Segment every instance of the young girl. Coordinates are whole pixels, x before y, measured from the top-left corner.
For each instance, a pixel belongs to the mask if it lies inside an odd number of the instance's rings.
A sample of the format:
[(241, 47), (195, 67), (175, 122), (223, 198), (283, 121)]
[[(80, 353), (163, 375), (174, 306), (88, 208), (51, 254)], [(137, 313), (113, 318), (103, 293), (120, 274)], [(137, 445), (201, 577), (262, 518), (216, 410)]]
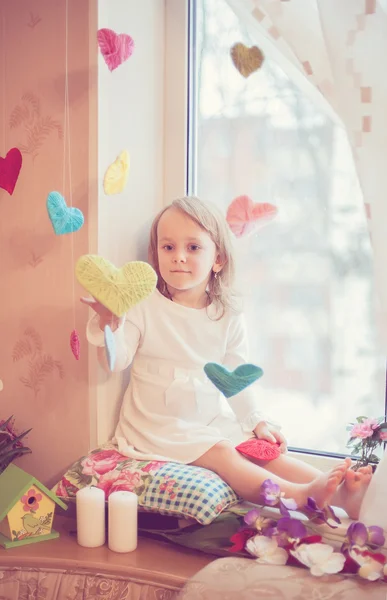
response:
[[(89, 342), (98, 347), (100, 362), (106, 365), (103, 330), (108, 324), (114, 333), (116, 345), (115, 371), (121, 371), (132, 365), (130, 382), (125, 395), (115, 436), (119, 451), (124, 455), (138, 459), (171, 461), (195, 465), (214, 471), (244, 499), (254, 502), (258, 499), (262, 482), (268, 478), (279, 484), (286, 497), (294, 498), (299, 505), (306, 503), (307, 497), (312, 496), (321, 508), (328, 503), (343, 507), (351, 517), (357, 518), (362, 498), (371, 476), (367, 469), (357, 473), (349, 470), (349, 458), (327, 473), (323, 473), (303, 462), (285, 455), (286, 442), (280, 430), (263, 417), (254, 384), (226, 401), (206, 376), (202, 367), (208, 362), (221, 363), (231, 370), (248, 361), (246, 329), (242, 312), (237, 310), (231, 289), (234, 275), (234, 266), (230, 233), (225, 219), (212, 207), (193, 197), (187, 197), (175, 201), (156, 216), (151, 229), (148, 259), (158, 275), (157, 289), (152, 295), (132, 308), (123, 318), (118, 318), (95, 299), (81, 299), (96, 312), (89, 322), (87, 332)], [(261, 461), (245, 457), (234, 447), (252, 437), (279, 444), (282, 454), (272, 461)]]

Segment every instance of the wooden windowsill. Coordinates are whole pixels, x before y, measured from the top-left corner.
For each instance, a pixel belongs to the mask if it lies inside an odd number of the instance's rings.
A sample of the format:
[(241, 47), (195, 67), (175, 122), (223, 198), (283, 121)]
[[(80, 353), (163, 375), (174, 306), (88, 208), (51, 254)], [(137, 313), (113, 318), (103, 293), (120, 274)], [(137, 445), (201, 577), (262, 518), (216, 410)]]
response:
[(190, 577), (211, 562), (216, 558), (196, 551), (146, 538), (139, 537), (137, 549), (130, 553), (116, 553), (109, 550), (107, 545), (91, 549), (79, 546), (76, 539), (75, 530), (75, 520), (57, 516), (54, 523), (54, 527), (60, 534), (60, 538), (6, 550), (0, 547), (0, 569), (19, 568), (29, 569), (33, 568), (76, 572), (83, 573), (97, 573), (126, 579), (132, 581), (174, 588), (181, 588)]

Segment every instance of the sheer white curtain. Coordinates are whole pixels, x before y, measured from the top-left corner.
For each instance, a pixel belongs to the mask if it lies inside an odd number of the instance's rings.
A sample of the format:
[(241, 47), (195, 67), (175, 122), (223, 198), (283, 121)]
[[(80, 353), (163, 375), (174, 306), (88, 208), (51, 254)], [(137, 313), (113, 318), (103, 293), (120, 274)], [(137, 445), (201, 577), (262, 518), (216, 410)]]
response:
[[(259, 396), (272, 418), (282, 423), (290, 445), (319, 451), (344, 452), (347, 438), (346, 425), (360, 415), (380, 416), (384, 411), (384, 351), (380, 351), (374, 305), (374, 260), (365, 208), (345, 128), (338, 114), (339, 98), (334, 87), (331, 63), (320, 28), (321, 54), (313, 47), (308, 60), (321, 66), (323, 86), (330, 92), (330, 103), (316, 85), (305, 73), (302, 64), (288, 42), (276, 34), (273, 22), (265, 17), (270, 34), (245, 3), (228, 0), (196, 0), (195, 77), (194, 81), (195, 99), (191, 112), (196, 142), (192, 157), (193, 175), (192, 192), (217, 204), (225, 214), (233, 199), (245, 194), (255, 202), (269, 202), (278, 208), (277, 217), (266, 226), (252, 230), (251, 234), (236, 238), (238, 289), (243, 297), (250, 338), (250, 360), (265, 369)], [(246, 46), (259, 45), (266, 57), (260, 69), (245, 79), (230, 60), (230, 50), (238, 41)], [(311, 0), (307, 8), (316, 26), (320, 23)], [(313, 36), (307, 27), (308, 45), (313, 46)]]
[(259, 35), (259, 44), (262, 50), (276, 61), (297, 86), (332, 117), (341, 121), (345, 129), (352, 149), (355, 166), (362, 190), (374, 255), (374, 269), (378, 294), (380, 319), (379, 328), (384, 354), (387, 350), (387, 131), (387, 78), (385, 74), (385, 58), (387, 54), (387, 0), (285, 0), (226, 0), (254, 37), (254, 32)]

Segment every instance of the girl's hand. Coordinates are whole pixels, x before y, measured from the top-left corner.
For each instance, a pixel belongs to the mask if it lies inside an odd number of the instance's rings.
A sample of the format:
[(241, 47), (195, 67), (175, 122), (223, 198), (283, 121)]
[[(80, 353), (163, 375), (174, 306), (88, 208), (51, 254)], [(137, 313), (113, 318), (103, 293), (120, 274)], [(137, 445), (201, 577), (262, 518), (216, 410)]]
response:
[(97, 315), (99, 315), (99, 325), (101, 330), (103, 331), (107, 324), (114, 331), (124, 322), (125, 318), (124, 316), (118, 317), (98, 301), (94, 298), (81, 297), (80, 301), (94, 310)]
[(287, 443), (285, 438), (278, 428), (274, 426), (269, 424), (265, 421), (261, 421), (254, 429), (254, 433), (258, 439), (263, 439), (273, 443), (278, 443), (280, 448), (281, 453), (285, 453), (287, 450)]

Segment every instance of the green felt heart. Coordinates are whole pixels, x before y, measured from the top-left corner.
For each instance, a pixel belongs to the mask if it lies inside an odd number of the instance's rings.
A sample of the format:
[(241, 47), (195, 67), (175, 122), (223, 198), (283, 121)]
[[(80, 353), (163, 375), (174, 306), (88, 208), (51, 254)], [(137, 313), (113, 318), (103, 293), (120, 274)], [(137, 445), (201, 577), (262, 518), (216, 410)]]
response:
[(230, 398), (240, 392), (260, 378), (263, 374), (263, 370), (259, 367), (248, 363), (238, 366), (234, 371), (230, 371), (225, 367), (216, 363), (207, 363), (204, 367), (204, 371), (209, 379), (226, 398)]

